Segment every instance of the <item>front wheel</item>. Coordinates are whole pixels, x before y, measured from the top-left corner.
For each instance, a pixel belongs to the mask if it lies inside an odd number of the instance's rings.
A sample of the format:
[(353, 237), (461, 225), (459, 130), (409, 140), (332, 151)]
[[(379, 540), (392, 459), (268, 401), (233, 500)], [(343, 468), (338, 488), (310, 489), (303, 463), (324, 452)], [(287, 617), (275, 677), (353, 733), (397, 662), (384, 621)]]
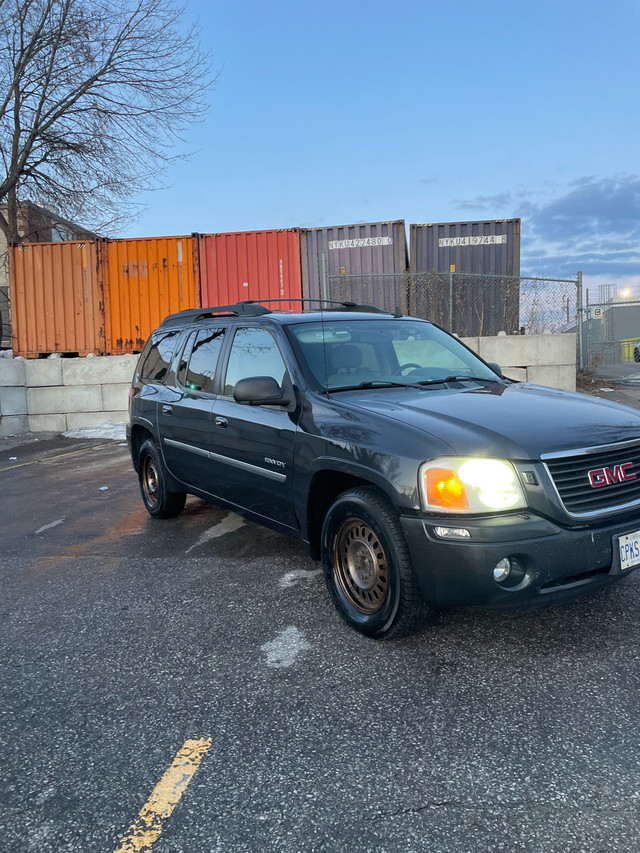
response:
[(167, 484), (167, 476), (158, 449), (153, 441), (149, 439), (144, 442), (140, 448), (138, 460), (138, 470), (140, 486), (143, 501), (148, 512), (153, 517), (162, 519), (175, 517), (183, 510), (186, 500), (186, 493), (169, 491)]
[(397, 637), (411, 633), (423, 627), (432, 611), (421, 597), (404, 537), (395, 511), (383, 495), (373, 488), (362, 487), (352, 489), (340, 495), (328, 510), (322, 529), (322, 561), (328, 591), (340, 615), (352, 627), (364, 634), (377, 639)]

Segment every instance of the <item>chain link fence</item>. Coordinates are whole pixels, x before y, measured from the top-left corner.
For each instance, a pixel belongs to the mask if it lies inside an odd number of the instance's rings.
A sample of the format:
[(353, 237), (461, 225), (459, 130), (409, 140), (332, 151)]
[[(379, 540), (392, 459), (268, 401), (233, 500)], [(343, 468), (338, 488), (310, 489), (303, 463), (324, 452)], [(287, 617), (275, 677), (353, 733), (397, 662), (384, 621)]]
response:
[(327, 298), (374, 305), (389, 310), (397, 308), (404, 313), (430, 320), (461, 337), (490, 336), (502, 331), (512, 334), (560, 333), (577, 330), (581, 283), (580, 274), (575, 280), (532, 277), (516, 277), (431, 272), (427, 273), (340, 275), (327, 277)]
[(636, 298), (613, 297), (604, 302), (591, 303), (587, 292), (587, 303), (582, 322), (583, 359), (586, 366), (602, 374), (614, 377), (635, 374), (640, 374), (640, 352), (635, 350), (640, 341), (640, 301)]

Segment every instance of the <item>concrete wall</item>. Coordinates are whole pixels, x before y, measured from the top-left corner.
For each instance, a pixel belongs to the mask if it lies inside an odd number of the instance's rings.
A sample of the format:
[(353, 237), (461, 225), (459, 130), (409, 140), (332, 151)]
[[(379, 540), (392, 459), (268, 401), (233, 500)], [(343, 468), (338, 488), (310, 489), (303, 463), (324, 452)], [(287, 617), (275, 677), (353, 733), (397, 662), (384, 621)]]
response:
[(88, 358), (9, 359), (0, 357), (0, 437), (28, 432), (60, 432), (107, 421), (122, 422), (128, 419), (128, 392), (137, 359), (136, 355)]
[[(128, 417), (128, 392), (137, 359), (135, 355), (78, 358), (16, 359), (0, 358), (0, 437), (29, 432), (60, 432), (107, 421), (126, 421)], [(576, 346), (575, 335), (508, 336), (501, 334), (496, 337), (462, 339), (485, 360), (499, 363), (505, 375), (514, 379), (570, 390), (576, 387)]]
[(572, 334), (551, 335), (553, 334), (510, 336), (500, 333), (495, 337), (467, 338), (461, 339), (485, 360), (491, 362), (498, 362), (505, 376), (516, 380), (554, 387), (564, 390), (576, 391), (576, 336)]

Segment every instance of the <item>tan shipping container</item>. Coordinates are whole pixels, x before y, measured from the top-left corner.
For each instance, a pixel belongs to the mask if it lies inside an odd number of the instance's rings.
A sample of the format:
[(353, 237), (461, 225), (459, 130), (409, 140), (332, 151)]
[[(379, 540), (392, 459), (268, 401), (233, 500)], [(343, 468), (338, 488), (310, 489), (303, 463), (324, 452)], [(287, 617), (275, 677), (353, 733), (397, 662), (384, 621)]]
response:
[(106, 348), (109, 355), (140, 351), (149, 335), (161, 322), (166, 315), (190, 308), (200, 307), (200, 288), (197, 264), (197, 241), (191, 236), (137, 238), (107, 241), (108, 265), (108, 287), (109, 295), (106, 320), (107, 336)]
[(100, 241), (66, 241), (60, 242), (24, 244), (10, 248), (10, 295), (12, 310), (12, 345), (15, 356), (34, 358), (54, 353), (86, 355), (90, 353), (105, 354), (105, 299), (102, 257), (105, 245)]

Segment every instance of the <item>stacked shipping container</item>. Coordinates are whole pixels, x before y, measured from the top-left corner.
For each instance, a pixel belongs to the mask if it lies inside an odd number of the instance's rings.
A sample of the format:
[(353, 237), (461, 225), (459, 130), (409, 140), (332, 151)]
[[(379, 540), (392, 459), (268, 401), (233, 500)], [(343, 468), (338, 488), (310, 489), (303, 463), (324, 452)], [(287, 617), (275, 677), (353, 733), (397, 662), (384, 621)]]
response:
[(407, 253), (405, 222), (401, 221), (369, 223), (302, 230), (301, 236), (303, 293), (305, 298), (317, 300), (349, 300), (393, 310), (398, 306), (404, 313), (407, 305), (406, 289)]
[[(200, 273), (201, 305), (208, 306), (230, 304), (245, 300), (299, 299), (301, 295), (300, 229), (287, 229), (198, 235), (198, 252)], [(288, 302), (276, 303), (276, 307), (292, 307)]]
[(107, 257), (108, 302), (106, 321), (106, 354), (116, 354), (140, 351), (149, 335), (168, 314), (189, 308), (200, 307), (200, 287), (193, 236), (178, 236), (106, 241)]
[(502, 330), (514, 331), (519, 321), (520, 219), (410, 225), (410, 263), (409, 312), (415, 315), (428, 318), (463, 336), (493, 335)]
[(37, 357), (44, 353), (73, 353), (84, 356), (90, 353), (100, 354), (106, 351), (103, 245), (98, 241), (25, 244), (14, 248), (10, 254), (10, 280), (14, 355)]
[[(14, 354), (32, 357), (51, 353), (114, 354), (139, 351), (149, 334), (167, 314), (203, 305), (229, 304), (243, 300), (275, 300), (274, 307), (292, 307), (286, 300), (346, 300), (424, 315), (424, 274), (479, 273), (516, 277), (519, 273), (520, 220), (411, 226), (411, 258), (410, 275), (404, 220), (318, 228), (274, 230), (150, 238), (25, 244), (11, 249), (11, 292)], [(511, 303), (518, 292), (504, 287)], [(466, 299), (467, 308), (481, 297)], [(440, 318), (429, 309), (432, 320)]]
[(419, 273), (433, 271), (444, 273), (448, 272), (500, 276), (520, 276), (520, 219), (428, 224), (423, 225), (415, 224), (410, 225), (410, 272)]

